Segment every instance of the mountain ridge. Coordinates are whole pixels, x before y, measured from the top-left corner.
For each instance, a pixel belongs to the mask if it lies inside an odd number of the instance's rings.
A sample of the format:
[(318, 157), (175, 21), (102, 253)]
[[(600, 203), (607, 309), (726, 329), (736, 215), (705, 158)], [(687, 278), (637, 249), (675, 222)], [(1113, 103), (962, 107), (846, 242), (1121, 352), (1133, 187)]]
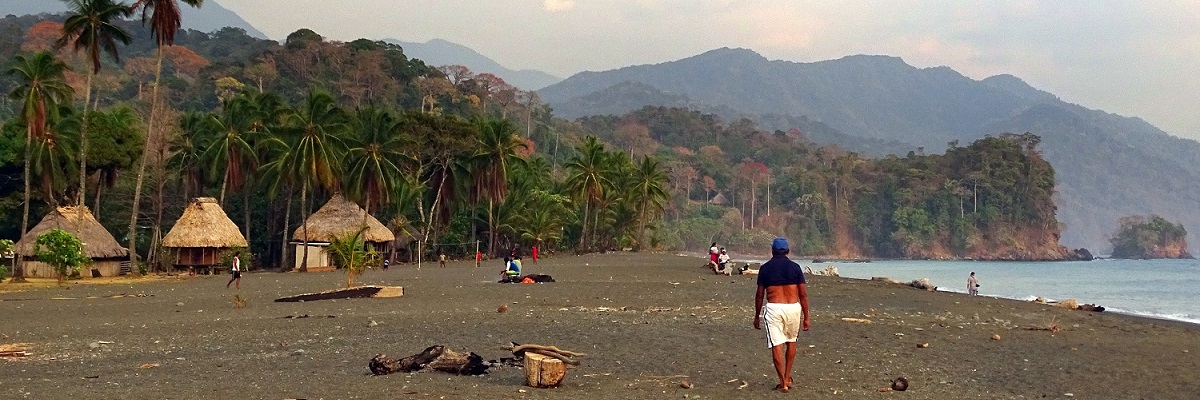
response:
[[(1126, 117), (1062, 101), (1058, 96), (1036, 88), (1010, 73), (974, 80), (948, 67), (917, 68), (895, 56), (859, 55), (806, 63), (768, 59), (751, 50), (719, 48), (678, 60), (577, 74), (539, 91), (539, 95), (566, 118), (587, 110), (572, 104), (586, 97), (591, 107), (620, 115), (625, 104), (660, 105), (629, 98), (604, 98), (600, 94), (617, 85), (642, 85), (644, 94), (657, 91), (685, 99), (696, 109), (730, 109), (772, 129), (786, 129), (788, 121), (800, 117), (821, 122), (837, 132), (853, 137), (910, 145), (936, 151), (952, 141), (970, 141), (989, 134), (1032, 132), (1042, 137), (1041, 149), (1058, 171), (1060, 221), (1067, 226), (1062, 240), (1073, 247), (1107, 248), (1106, 237), (1124, 215), (1155, 213), (1190, 226), (1200, 226), (1200, 196), (1191, 195), (1200, 179), (1200, 143), (1173, 136), (1137, 117)], [(856, 151), (878, 152), (850, 142), (838, 144)]]
[(477, 73), (493, 73), (512, 85), (527, 90), (537, 90), (561, 81), (562, 79), (540, 70), (526, 69), (514, 70), (504, 66), (488, 57), (469, 47), (442, 39), (437, 38), (431, 39), (423, 43), (411, 42), (388, 38), (382, 41), (402, 46), (407, 57), (420, 59), (428, 65), (436, 66), (447, 65), (463, 65)]

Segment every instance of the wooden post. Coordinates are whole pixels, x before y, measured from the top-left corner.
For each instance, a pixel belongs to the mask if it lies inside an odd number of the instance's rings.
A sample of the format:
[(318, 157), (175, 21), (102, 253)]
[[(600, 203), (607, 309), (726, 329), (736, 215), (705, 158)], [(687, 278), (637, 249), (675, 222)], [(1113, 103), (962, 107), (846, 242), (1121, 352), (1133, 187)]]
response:
[(567, 368), (567, 364), (556, 358), (543, 355), (527, 351), (524, 355), (524, 367), (528, 386), (541, 388), (558, 387), (561, 383), (565, 376)]

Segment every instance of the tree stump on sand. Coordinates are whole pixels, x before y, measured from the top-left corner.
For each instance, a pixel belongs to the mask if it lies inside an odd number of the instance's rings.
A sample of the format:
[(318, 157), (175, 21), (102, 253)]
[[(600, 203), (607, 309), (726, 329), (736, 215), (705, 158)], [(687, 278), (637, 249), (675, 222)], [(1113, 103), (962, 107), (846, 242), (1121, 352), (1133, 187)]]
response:
[(561, 383), (565, 376), (567, 368), (567, 364), (560, 359), (531, 352), (526, 352), (524, 356), (524, 367), (528, 385), (532, 387), (544, 388), (553, 387), (558, 387)]

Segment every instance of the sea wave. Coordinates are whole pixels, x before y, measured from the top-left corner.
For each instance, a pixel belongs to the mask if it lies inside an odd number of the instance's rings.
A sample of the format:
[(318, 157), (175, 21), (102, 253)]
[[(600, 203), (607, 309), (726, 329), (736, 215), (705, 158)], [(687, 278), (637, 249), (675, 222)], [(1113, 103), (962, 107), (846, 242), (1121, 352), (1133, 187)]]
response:
[(1112, 312), (1156, 319), (1176, 321), (1196, 324), (1200, 324), (1200, 315), (1181, 313), (1160, 313), (1132, 310), (1127, 310), (1109, 307), (1105, 309)]

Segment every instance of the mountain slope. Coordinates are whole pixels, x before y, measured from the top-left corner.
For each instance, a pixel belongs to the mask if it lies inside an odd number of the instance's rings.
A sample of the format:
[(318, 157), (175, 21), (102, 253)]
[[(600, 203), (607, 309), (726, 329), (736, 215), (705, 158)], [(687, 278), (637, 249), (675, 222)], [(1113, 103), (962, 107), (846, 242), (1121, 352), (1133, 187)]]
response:
[(445, 65), (463, 65), (477, 73), (488, 72), (498, 76), (510, 84), (525, 90), (537, 90), (563, 80), (545, 72), (536, 70), (512, 70), (504, 66), (468, 47), (440, 39), (433, 39), (424, 43), (406, 42), (393, 39), (385, 39), (384, 41), (402, 46), (406, 55), (411, 58), (421, 59), (428, 65), (438, 66)]
[[(223, 7), (214, 0), (206, 0), (201, 8), (197, 9), (185, 6), (181, 8), (183, 29), (192, 29), (206, 33), (215, 31), (225, 27), (234, 27), (243, 29), (251, 36), (262, 39), (268, 39), (266, 35), (232, 11)], [(61, 0), (0, 0), (0, 15), (21, 15), (45, 13), (61, 13), (67, 10), (66, 6)]]
[[(1108, 248), (1106, 238), (1116, 227), (1118, 217), (1134, 214), (1156, 213), (1198, 231), (1200, 216), (1200, 143), (1171, 136), (1140, 119), (1124, 117), (1064, 102), (1054, 95), (1037, 89), (1008, 74), (976, 81), (945, 67), (917, 69), (892, 56), (853, 56), (811, 63), (772, 61), (746, 49), (718, 49), (685, 59), (653, 65), (633, 66), (610, 71), (580, 73), (538, 92), (545, 101), (566, 115), (588, 111), (578, 103), (587, 99), (588, 108), (619, 114), (627, 106), (665, 101), (661, 95), (638, 98), (638, 93), (668, 93), (698, 109), (730, 109), (756, 120), (764, 128), (781, 129), (805, 116), (849, 137), (873, 138), (879, 141), (920, 146), (938, 152), (950, 141), (966, 142), (988, 134), (1033, 132), (1043, 138), (1040, 148), (1057, 171), (1059, 218), (1066, 226), (1062, 242), (1074, 247), (1080, 245), (1102, 251)], [(615, 87), (643, 87), (602, 103), (597, 100)], [(851, 141), (847, 148), (873, 154), (869, 146)], [(680, 105), (677, 99), (666, 105)]]

